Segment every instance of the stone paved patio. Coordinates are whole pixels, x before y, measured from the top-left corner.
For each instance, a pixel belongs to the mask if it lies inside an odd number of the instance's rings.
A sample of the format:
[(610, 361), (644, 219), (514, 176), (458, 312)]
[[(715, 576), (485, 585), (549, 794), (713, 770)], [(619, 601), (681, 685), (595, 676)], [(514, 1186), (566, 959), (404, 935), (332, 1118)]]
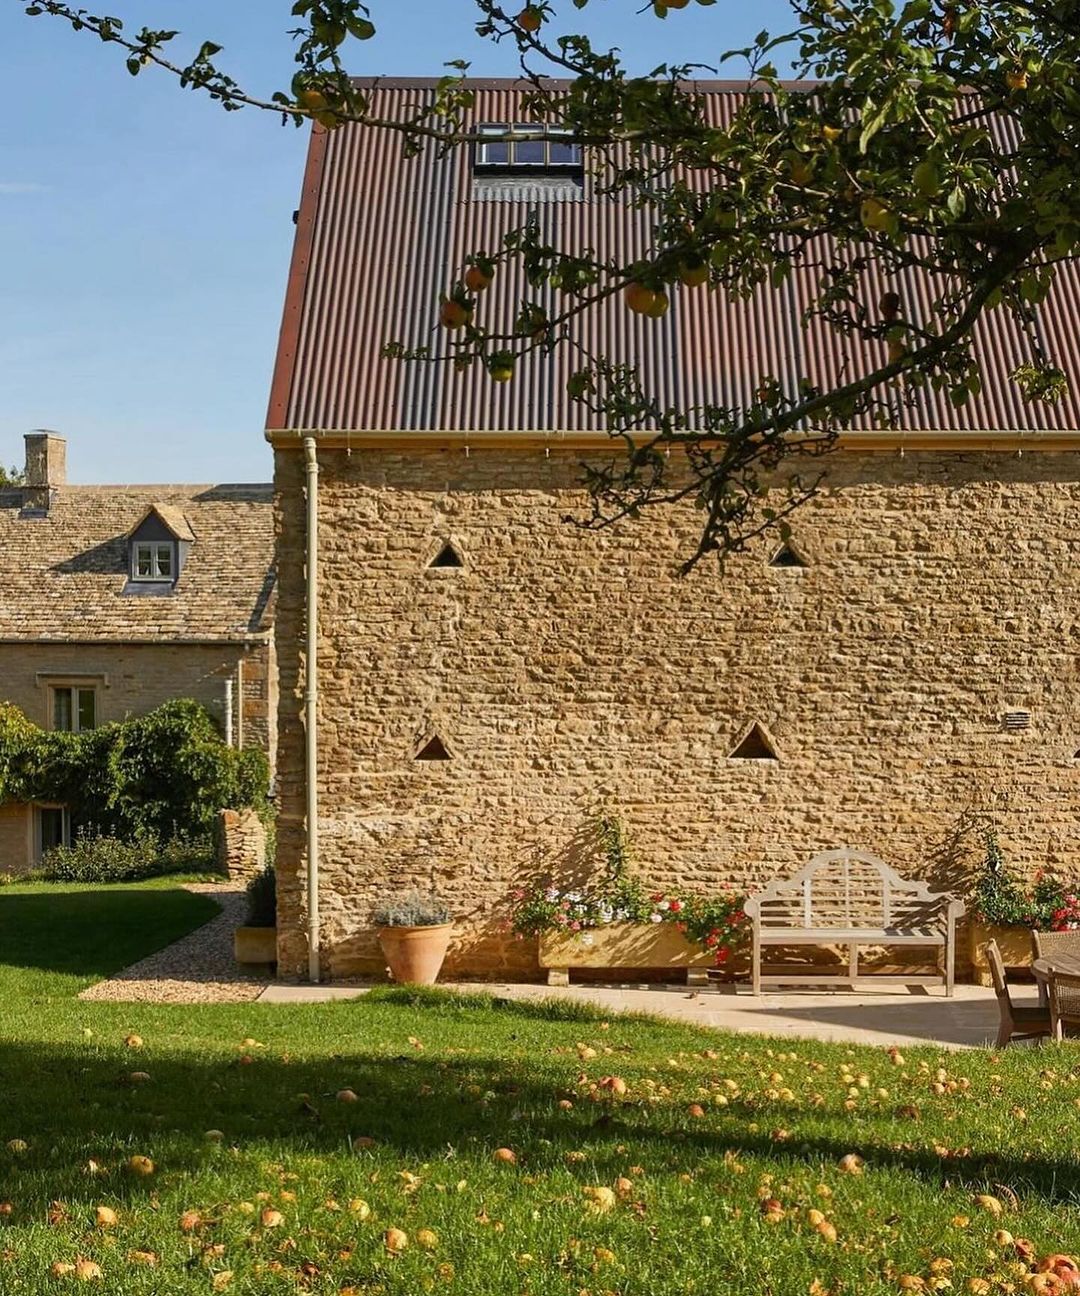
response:
[[(898, 993), (886, 990), (771, 993), (757, 998), (729, 986), (691, 990), (681, 986), (587, 985), (554, 988), (543, 985), (495, 983), (447, 983), (443, 988), (491, 994), (511, 999), (536, 1000), (555, 997), (593, 1004), (609, 1011), (645, 1011), (692, 1024), (734, 1031), (884, 1046), (936, 1043), (948, 1048), (978, 1047), (993, 1041), (999, 1020), (994, 991), (976, 986), (957, 986), (954, 999), (946, 999), (939, 991)], [(368, 987), (353, 985), (312, 986), (276, 984), (269, 985), (258, 998), (265, 1003), (316, 1002), (359, 997)], [(1034, 986), (1013, 988), (1014, 1000), (1035, 1003)]]

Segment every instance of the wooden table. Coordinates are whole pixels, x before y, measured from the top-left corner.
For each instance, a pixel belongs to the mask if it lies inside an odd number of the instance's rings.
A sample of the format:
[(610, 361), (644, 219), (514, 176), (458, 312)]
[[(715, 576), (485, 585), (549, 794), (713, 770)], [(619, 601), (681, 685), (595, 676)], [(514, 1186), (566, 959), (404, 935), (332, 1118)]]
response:
[(1042, 984), (1048, 983), (1056, 971), (1067, 975), (1080, 976), (1080, 954), (1066, 954), (1062, 953), (1035, 960), (1032, 965), (1032, 971), (1037, 980)]

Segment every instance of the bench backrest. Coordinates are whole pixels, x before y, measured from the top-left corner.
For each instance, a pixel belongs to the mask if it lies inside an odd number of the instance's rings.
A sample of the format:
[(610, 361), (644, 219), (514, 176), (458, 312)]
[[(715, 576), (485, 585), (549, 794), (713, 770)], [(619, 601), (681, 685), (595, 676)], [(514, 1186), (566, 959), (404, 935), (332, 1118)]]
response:
[(775, 880), (761, 893), (748, 899), (744, 910), (764, 928), (845, 930), (843, 929), (912, 930), (941, 927), (947, 918), (962, 915), (964, 906), (946, 893), (931, 893), (925, 883), (906, 880), (878, 858), (866, 852), (847, 848), (821, 853), (793, 878)]

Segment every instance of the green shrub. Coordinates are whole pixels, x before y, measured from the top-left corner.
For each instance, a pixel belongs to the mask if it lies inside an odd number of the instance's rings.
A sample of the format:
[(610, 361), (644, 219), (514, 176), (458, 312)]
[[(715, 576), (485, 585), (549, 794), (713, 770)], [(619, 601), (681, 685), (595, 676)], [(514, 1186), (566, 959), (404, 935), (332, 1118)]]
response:
[(277, 920), (276, 897), (276, 876), (274, 867), (269, 865), (251, 878), (246, 888), (248, 909), (247, 914), (247, 925), (257, 927), (275, 927)]
[(134, 881), (174, 873), (206, 871), (212, 864), (213, 858), (205, 843), (182, 837), (175, 837), (164, 843), (149, 834), (126, 841), (110, 835), (82, 834), (72, 845), (55, 847), (44, 856), (38, 876), (51, 881), (102, 883)]
[(1017, 925), (1035, 930), (1070, 930), (1075, 920), (1075, 896), (1067, 893), (1065, 885), (1059, 880), (1039, 872), (1030, 888), (1025, 886), (1008, 870), (995, 830), (991, 828), (985, 831), (985, 857), (974, 879), (973, 890), (976, 910), (985, 922), (1003, 926)]
[(190, 699), (171, 700), (149, 714), (82, 733), (46, 732), (31, 724), (16, 707), (0, 703), (0, 801), (57, 801), (66, 804), (80, 834), (133, 842), (144, 836), (165, 843), (178, 836), (209, 837), (219, 809), (253, 806), (265, 821), (271, 816), (268, 804), (269, 770), (265, 754), (256, 749), (238, 751), (225, 745), (206, 709)]

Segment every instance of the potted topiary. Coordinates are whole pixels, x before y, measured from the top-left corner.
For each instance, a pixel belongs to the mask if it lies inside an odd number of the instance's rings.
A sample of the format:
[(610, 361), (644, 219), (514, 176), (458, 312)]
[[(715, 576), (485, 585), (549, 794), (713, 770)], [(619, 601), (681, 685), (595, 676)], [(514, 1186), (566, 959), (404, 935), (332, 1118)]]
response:
[(236, 928), (234, 934), (234, 955), (237, 961), (244, 964), (268, 964), (277, 962), (276, 895), (276, 880), (274, 866), (268, 865), (252, 877), (247, 886), (247, 924)]
[(392, 978), (396, 983), (435, 984), (445, 957), (453, 927), (446, 904), (435, 894), (413, 890), (379, 907), (372, 917), (378, 929), (378, 938)]

